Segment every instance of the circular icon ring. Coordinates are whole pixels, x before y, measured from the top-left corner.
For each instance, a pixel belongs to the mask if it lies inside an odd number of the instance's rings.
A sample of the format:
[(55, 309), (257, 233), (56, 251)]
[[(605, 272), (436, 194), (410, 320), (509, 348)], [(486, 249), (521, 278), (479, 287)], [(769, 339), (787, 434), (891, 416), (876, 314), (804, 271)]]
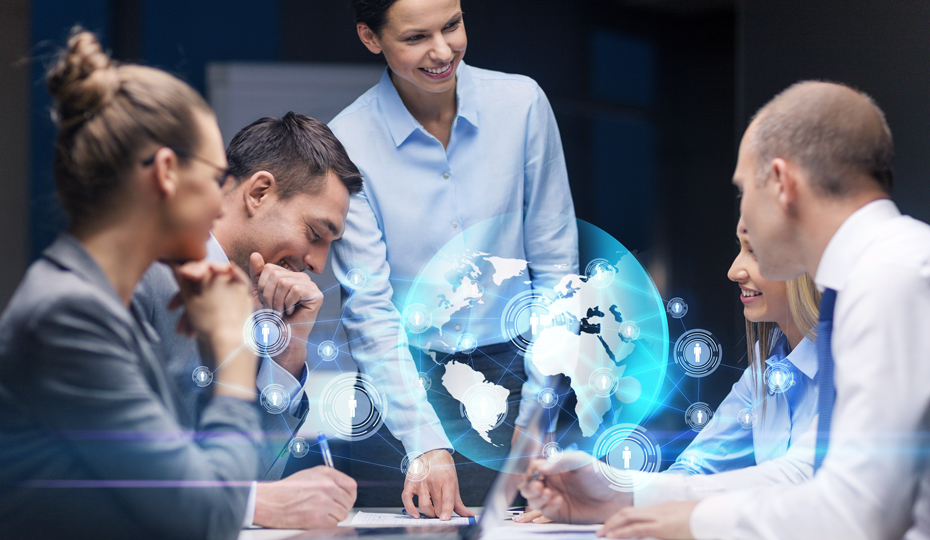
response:
[(640, 335), (641, 331), (639, 327), (635, 322), (629, 321), (625, 321), (620, 324), (619, 331), (621, 338), (626, 341), (632, 341), (638, 339)]
[(696, 402), (689, 406), (685, 413), (685, 420), (691, 429), (697, 432), (700, 432), (712, 423), (714, 419), (714, 415), (713, 411), (708, 404), (701, 402)]
[(272, 357), (282, 353), (290, 343), (291, 335), (290, 327), (276, 311), (269, 309), (263, 309), (253, 313), (246, 321), (243, 331), (243, 338), (256, 355)]
[(407, 480), (413, 482), (419, 482), (425, 480), (429, 474), (430, 470), (430, 461), (424, 455), (408, 454), (403, 457), (401, 464), (401, 472), (405, 475)]
[(405, 326), (409, 332), (416, 334), (422, 333), (430, 327), (432, 316), (428, 309), (421, 304), (414, 304), (407, 307), (403, 312), (402, 317)]
[(296, 437), (289, 442), (288, 448), (292, 456), (296, 458), (301, 458), (307, 455), (309, 451), (309, 446), (306, 440), (302, 437)]
[(585, 274), (588, 283), (595, 288), (606, 288), (613, 282), (618, 270), (605, 259), (598, 258), (592, 260), (586, 265)]
[(670, 299), (666, 306), (666, 310), (670, 317), (677, 319), (683, 318), (688, 313), (688, 305), (680, 296)]
[(605, 398), (609, 397), (618, 390), (619, 380), (611, 368), (598, 368), (592, 372), (589, 378), (589, 388), (599, 397)]
[(652, 473), (658, 472), (661, 462), (661, 450), (642, 427), (630, 424), (617, 424), (602, 433), (594, 447), (594, 457), (603, 459), (594, 459), (595, 468), (600, 475), (606, 479), (610, 488), (617, 491), (630, 492), (642, 487), (652, 480)]
[(530, 354), (534, 343), (538, 344), (543, 343), (545, 347), (551, 349), (559, 346), (563, 333), (556, 333), (556, 337), (552, 337), (552, 332), (545, 331), (555, 325), (550, 313), (551, 299), (537, 290), (530, 290), (519, 293), (509, 300), (502, 313), (501, 320), (501, 329), (502, 335), (506, 336), (520, 355)]
[(196, 385), (200, 387), (205, 387), (210, 385), (213, 379), (213, 373), (210, 369), (205, 366), (200, 366), (195, 368), (192, 374), (192, 378)]
[(431, 378), (427, 373), (419, 372), (411, 381), (414, 388), (423, 389), (421, 390), (427, 391), (431, 388)]
[(737, 421), (743, 429), (752, 429), (755, 425), (757, 420), (757, 416), (752, 409), (748, 408), (744, 408), (738, 412), (737, 417)]
[(675, 343), (674, 352), (675, 360), (688, 376), (699, 378), (709, 375), (719, 367), (722, 357), (722, 349), (719, 342), (710, 332), (700, 329), (694, 329), (683, 333)]
[(477, 339), (472, 334), (466, 333), (461, 335), (458, 341), (458, 352), (465, 354), (471, 354), (476, 350), (477, 346)]
[(319, 403), (321, 420), (327, 423), (336, 436), (344, 440), (353, 441), (363, 440), (374, 435), (383, 424), (384, 415), (388, 414), (388, 403), (375, 387), (371, 378), (367, 374), (349, 372), (338, 375), (325, 385), (320, 395)]
[(260, 400), (263, 407), (271, 414), (279, 414), (285, 411), (288, 407), (290, 403), (290, 397), (284, 387), (278, 384), (270, 384), (263, 389), (261, 393)]
[(357, 269), (352, 269), (346, 274), (345, 285), (349, 288), (355, 290), (363, 288), (367, 282), (367, 277), (364, 272), (356, 268)]
[(543, 457), (550, 463), (556, 463), (562, 459), (563, 451), (559, 444), (555, 442), (550, 442), (544, 445), (542, 452)]
[(501, 425), (506, 418), (508, 407), (506, 396), (496, 391), (492, 385), (479, 383), (474, 385), (467, 390), (460, 406), (460, 413), (462, 417), (467, 418), (476, 431), (492, 430)]
[(327, 362), (333, 361), (338, 355), (338, 348), (333, 341), (328, 340), (321, 342), (317, 349), (318, 355), (321, 360)]
[(765, 384), (768, 388), (769, 394), (773, 395), (777, 393), (782, 393), (789, 389), (796, 384), (793, 370), (787, 364), (780, 362), (767, 365), (763, 376)]
[(538, 393), (537, 400), (539, 405), (545, 409), (550, 409), (558, 405), (558, 396), (554, 390), (550, 388), (545, 388)]
[(683, 452), (675, 462), (678, 463), (689, 469), (695, 473), (700, 473), (703, 468), (703, 461), (699, 454), (692, 452)]

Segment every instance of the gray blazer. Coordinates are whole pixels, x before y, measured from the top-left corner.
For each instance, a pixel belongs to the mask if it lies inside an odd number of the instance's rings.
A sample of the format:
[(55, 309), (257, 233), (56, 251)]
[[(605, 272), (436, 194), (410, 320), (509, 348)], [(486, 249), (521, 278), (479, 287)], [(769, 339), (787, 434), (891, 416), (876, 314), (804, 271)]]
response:
[[(148, 270), (135, 290), (133, 304), (153, 327), (162, 340), (164, 353), (161, 357), (169, 374), (179, 390), (183, 417), (188, 425), (194, 425), (202, 413), (212, 394), (212, 385), (202, 389), (193, 382), (193, 370), (200, 365), (213, 365), (201, 359), (196, 340), (177, 334), (176, 330), (181, 311), (168, 311), (168, 303), (180, 290), (169, 266), (156, 262)], [(298, 416), (292, 416), (285, 411), (279, 414), (270, 414), (264, 408), (260, 408), (262, 429), (264, 433), (264, 443), (260, 449), (258, 474), (253, 480), (278, 480), (282, 477), (289, 455), (288, 446), (292, 438), (304, 421), (309, 409), (306, 394), (303, 394)]]
[(13, 538), (76, 537), (115, 538), (236, 538), (246, 509), (250, 480), (257, 474), (257, 446), (262, 442), (256, 405), (231, 397), (216, 397), (206, 405), (194, 432), (183, 429), (173, 386), (157, 358), (158, 337), (138, 310), (127, 310), (99, 266), (75, 238), (63, 234), (30, 268), (0, 319), (0, 519), (0, 536)]

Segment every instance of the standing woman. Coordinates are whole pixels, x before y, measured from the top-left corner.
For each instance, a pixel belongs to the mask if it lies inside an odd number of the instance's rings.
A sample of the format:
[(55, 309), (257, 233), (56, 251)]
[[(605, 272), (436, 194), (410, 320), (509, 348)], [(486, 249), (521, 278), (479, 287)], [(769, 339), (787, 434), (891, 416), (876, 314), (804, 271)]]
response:
[(48, 72), (48, 89), (55, 99), (58, 133), (54, 160), (58, 196), (70, 218), (69, 228), (31, 265), (0, 320), (0, 512), (3, 535), (13, 538), (85, 537), (114, 538), (236, 538), (246, 511), (249, 481), (256, 475), (260, 425), (254, 400), (256, 357), (242, 345), (242, 327), (251, 312), (247, 276), (237, 268), (190, 263), (178, 268), (184, 330), (195, 332), (220, 365), (211, 371), (216, 388), (193, 437), (180, 426), (172, 385), (155, 353), (159, 341), (142, 313), (128, 307), (136, 284), (155, 259), (179, 262), (202, 259), (212, 222), (221, 214), (221, 187), (228, 175), (220, 133), (211, 109), (191, 87), (161, 70), (113, 63), (91, 33), (75, 29), (61, 58)]
[[(501, 315), (508, 299), (523, 292), (556, 285), (562, 276), (578, 271), (577, 231), (560, 137), (552, 110), (542, 89), (530, 78), (474, 68), (463, 63), (467, 40), (460, 0), (354, 0), (358, 35), (370, 52), (383, 55), (388, 66), (379, 82), (329, 123), (366, 179), (365, 189), (351, 204), (344, 240), (333, 245), (335, 273), (345, 285), (344, 320), (352, 355), (364, 373), (372, 377), (392, 403), (384, 422), (411, 455), (424, 454), (431, 464), (430, 474), (421, 481), (406, 480), (402, 499), (409, 513), (418, 516), (411, 497), (418, 495), (423, 514), (448, 519), (453, 511), (470, 516), (462, 504), (451, 452), (466, 445), (483, 445), (442, 379), (448, 362), (467, 364), (489, 382), (509, 390), (506, 420), (491, 432), (495, 460), (505, 456), (515, 427), (526, 424), (528, 408), (518, 417), (521, 401), (535, 401), (542, 377), (515, 351), (501, 331)], [(470, 307), (469, 318), (422, 331), (409, 349), (398, 309), (417, 274), (446, 243), (472, 225), (502, 215), (521, 216), (512, 227), (502, 227), (493, 238), (463, 239), (467, 249), (530, 262), (525, 277), (507, 281), (506, 295), (487, 294)], [(454, 460), (469, 479), (461, 494), (468, 504), (479, 505), (496, 472), (466, 459), (459, 451)], [(431, 378), (429, 394), (412, 389), (418, 370)], [(491, 268), (477, 278), (480, 288), (498, 292)], [(368, 280), (363, 288), (352, 287), (345, 274), (353, 270), (364, 272)], [(457, 342), (466, 334), (476, 338), (478, 349), (468, 355)]]

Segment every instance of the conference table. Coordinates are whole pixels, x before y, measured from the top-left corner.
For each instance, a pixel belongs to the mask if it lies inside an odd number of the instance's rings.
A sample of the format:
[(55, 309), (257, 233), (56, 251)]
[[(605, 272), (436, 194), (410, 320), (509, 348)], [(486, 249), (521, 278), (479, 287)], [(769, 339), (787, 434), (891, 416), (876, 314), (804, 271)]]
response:
[[(601, 526), (597, 525), (531, 524), (515, 523), (509, 518), (504, 520), (488, 537), (492, 540), (497, 538), (509, 540), (531, 540), (545, 537), (550, 539), (557, 536), (561, 540), (571, 539), (586, 540), (595, 538), (594, 532)], [(301, 535), (306, 538), (306, 531), (293, 529), (276, 529), (248, 528), (241, 531), (238, 540), (282, 540)], [(353, 508), (346, 520), (340, 522), (339, 527), (351, 526), (354, 518), (360, 512), (386, 514), (401, 514), (402, 507), (392, 507), (390, 508)], [(469, 507), (475, 514), (480, 516), (482, 507)], [(429, 536), (425, 533), (424, 538)], [(332, 536), (327, 534), (322, 536)]]

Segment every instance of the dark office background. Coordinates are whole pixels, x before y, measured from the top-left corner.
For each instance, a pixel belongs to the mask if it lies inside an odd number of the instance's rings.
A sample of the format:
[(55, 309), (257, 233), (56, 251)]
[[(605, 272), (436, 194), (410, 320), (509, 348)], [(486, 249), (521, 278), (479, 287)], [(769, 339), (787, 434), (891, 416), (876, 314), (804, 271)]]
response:
[[(656, 432), (678, 433), (685, 428), (681, 412), (692, 401), (705, 401), (715, 408), (745, 366), (742, 316), (737, 290), (725, 276), (737, 248), (733, 237), (739, 207), (730, 181), (740, 136), (750, 115), (776, 93), (796, 80), (812, 78), (847, 82), (871, 94), (885, 110), (897, 144), (895, 199), (903, 211), (925, 221), (930, 220), (930, 185), (924, 173), (930, 157), (930, 3), (874, 0), (503, 0), (462, 0), (469, 40), (466, 61), (475, 66), (527, 75), (536, 79), (549, 96), (560, 127), (578, 216), (604, 229), (634, 251), (652, 275), (664, 297), (682, 296), (691, 308), (683, 321), (670, 320), (672, 341), (685, 329), (703, 328), (718, 336), (724, 351), (724, 365), (712, 376), (699, 380), (683, 378), (671, 367), (668, 406), (647, 423)], [(23, 271), (64, 225), (54, 200), (51, 170), (53, 132), (42, 74), (54, 45), (62, 44), (71, 25), (78, 22), (97, 32), (116, 58), (143, 62), (173, 71), (204, 92), (205, 65), (211, 61), (381, 62), (359, 44), (347, 0), (210, 1), (154, 0), (1, 0), (0, 9), (0, 181), (4, 190), (0, 202), (0, 305), (5, 305)], [(691, 436), (686, 434), (665, 450), (665, 459), (673, 458)]]

